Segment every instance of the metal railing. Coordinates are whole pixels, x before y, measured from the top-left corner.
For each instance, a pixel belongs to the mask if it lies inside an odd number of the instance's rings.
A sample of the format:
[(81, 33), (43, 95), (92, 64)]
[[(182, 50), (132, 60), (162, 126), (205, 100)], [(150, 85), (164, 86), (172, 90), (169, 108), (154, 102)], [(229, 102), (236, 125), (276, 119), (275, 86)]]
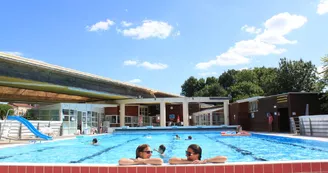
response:
[(326, 120), (319, 120), (313, 119), (309, 117), (310, 118), (300, 118), (300, 134), (306, 136), (311, 136), (324, 137), (328, 137), (328, 119)]
[[(35, 138), (35, 135), (26, 127), (21, 123), (17, 121), (12, 120), (3, 120), (4, 121), (0, 121), (1, 132), (0, 139), (3, 138), (7, 139), (16, 140), (26, 139)], [(52, 135), (58, 136), (62, 136), (63, 132), (62, 131), (62, 122), (60, 121), (50, 121), (52, 122), (46, 121), (30, 121), (36, 129), (40, 130), (43, 127), (50, 127), (54, 132), (54, 134)], [(2, 133), (6, 131), (8, 132), (6, 136)], [(9, 122), (9, 121), (10, 121), (10, 125)]]

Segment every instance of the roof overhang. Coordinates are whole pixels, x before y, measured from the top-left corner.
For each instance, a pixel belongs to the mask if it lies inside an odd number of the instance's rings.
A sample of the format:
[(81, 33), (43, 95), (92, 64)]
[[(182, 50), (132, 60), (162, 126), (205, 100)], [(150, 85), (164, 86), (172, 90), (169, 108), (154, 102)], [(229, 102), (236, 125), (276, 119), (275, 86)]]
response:
[(48, 64), (43, 62), (7, 54), (0, 52), (0, 101), (23, 101), (32, 102), (36, 101), (43, 102), (83, 102), (110, 101), (123, 99), (146, 98), (177, 97), (181, 96), (164, 92), (154, 90), (102, 77), (54, 65)]

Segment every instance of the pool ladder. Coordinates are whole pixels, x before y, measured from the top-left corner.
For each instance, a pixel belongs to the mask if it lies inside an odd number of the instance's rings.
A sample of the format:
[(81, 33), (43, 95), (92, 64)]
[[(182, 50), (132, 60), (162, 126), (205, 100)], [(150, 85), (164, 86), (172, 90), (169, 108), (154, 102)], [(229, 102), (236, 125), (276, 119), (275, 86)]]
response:
[(290, 118), (291, 128), (291, 133), (293, 133), (299, 135), (300, 133), (300, 124), (299, 117), (292, 117)]

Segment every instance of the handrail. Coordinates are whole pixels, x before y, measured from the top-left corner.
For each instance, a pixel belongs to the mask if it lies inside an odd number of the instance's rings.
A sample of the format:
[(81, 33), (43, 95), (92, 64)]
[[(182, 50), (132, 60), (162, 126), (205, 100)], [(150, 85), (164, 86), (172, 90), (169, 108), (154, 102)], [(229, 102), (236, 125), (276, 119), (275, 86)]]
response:
[(3, 128), (1, 125), (0, 134), (0, 140), (1, 138), (3, 133), (3, 129), (4, 130), (7, 119), (8, 116), (10, 111), (12, 110), (15, 111), (14, 109), (8, 109), (6, 115), (6, 117), (4, 121)]

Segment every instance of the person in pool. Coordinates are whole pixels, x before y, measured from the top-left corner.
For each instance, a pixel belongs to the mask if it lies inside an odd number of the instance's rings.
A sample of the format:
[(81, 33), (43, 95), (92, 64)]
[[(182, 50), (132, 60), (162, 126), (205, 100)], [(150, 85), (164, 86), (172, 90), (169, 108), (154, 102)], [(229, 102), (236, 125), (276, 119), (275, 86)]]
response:
[(92, 143), (90, 144), (95, 145), (99, 145), (97, 138), (93, 138)]
[(154, 149), (154, 151), (156, 151), (160, 154), (162, 155), (160, 156), (164, 156), (164, 153), (166, 149), (166, 148), (163, 144), (161, 145), (160, 145), (158, 149)]
[(186, 159), (182, 158), (171, 158), (169, 161), (170, 164), (196, 164), (215, 163), (224, 163), (227, 159), (227, 157), (223, 156), (216, 156), (216, 157), (203, 160), (201, 160), (202, 154), (202, 150), (200, 146), (196, 144), (191, 144), (187, 149), (186, 154), (187, 158)]
[(143, 145), (139, 145), (136, 150), (136, 157), (135, 159), (131, 159), (123, 158), (119, 160), (119, 165), (133, 165), (144, 164), (161, 165), (163, 162), (164, 161), (160, 158), (150, 158), (152, 155), (152, 151), (149, 145), (147, 144), (141, 144)]
[(175, 138), (176, 140), (180, 140), (180, 136), (177, 134), (176, 133)]
[(184, 140), (192, 140), (192, 136), (188, 136), (188, 138)]

